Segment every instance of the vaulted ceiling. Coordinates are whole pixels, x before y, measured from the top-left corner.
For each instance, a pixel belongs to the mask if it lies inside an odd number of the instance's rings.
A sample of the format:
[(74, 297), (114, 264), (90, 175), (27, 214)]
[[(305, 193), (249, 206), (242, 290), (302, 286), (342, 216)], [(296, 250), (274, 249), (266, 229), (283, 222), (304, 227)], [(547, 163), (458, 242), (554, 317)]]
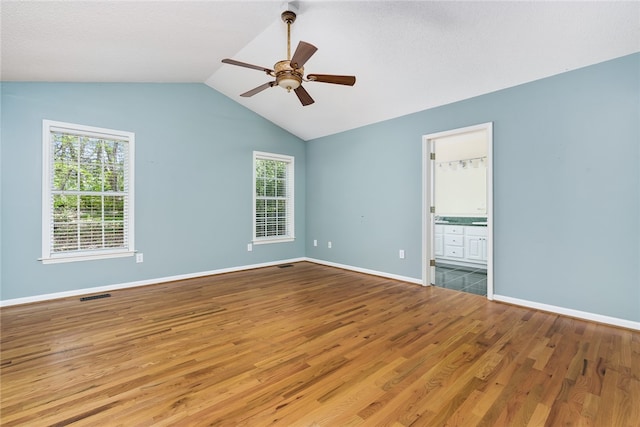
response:
[(1, 76), (3, 81), (103, 82), (202, 82), (301, 138), (308, 140), (502, 89), (640, 51), (640, 2), (555, 1), (307, 1), (291, 2), (299, 14), (291, 29), (292, 52), (301, 39), (319, 48), (305, 65), (305, 73), (355, 75), (358, 79), (353, 87), (314, 82), (302, 83), (316, 103), (303, 107), (295, 95), (275, 86), (246, 99), (238, 95), (273, 79), (263, 72), (220, 63), (226, 57), (272, 69), (278, 60), (286, 59), (286, 26), (279, 17), (288, 4), (280, 1), (1, 1)]

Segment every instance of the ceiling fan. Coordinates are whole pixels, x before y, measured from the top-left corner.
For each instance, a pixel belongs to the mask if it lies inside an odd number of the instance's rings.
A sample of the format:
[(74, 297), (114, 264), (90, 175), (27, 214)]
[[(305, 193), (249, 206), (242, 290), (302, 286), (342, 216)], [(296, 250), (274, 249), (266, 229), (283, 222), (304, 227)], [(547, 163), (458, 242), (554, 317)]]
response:
[(246, 63), (230, 59), (222, 59), (223, 63), (264, 71), (267, 75), (276, 79), (263, 84), (240, 95), (243, 97), (250, 97), (268, 88), (275, 86), (279, 86), (285, 89), (289, 92), (293, 90), (304, 107), (315, 102), (301, 84), (303, 82), (319, 82), (352, 86), (355, 84), (356, 76), (318, 74), (310, 74), (304, 79), (304, 65), (317, 50), (317, 48), (309, 43), (300, 41), (292, 57), (291, 55), (290, 44), (290, 28), (296, 17), (295, 12), (288, 10), (281, 13), (281, 17), (287, 26), (287, 59), (276, 62), (273, 69)]

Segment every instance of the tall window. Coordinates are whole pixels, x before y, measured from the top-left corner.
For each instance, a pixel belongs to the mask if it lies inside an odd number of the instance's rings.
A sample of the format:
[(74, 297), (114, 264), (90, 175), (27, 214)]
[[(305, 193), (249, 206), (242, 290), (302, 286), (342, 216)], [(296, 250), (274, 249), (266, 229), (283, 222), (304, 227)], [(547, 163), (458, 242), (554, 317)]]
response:
[(133, 173), (134, 133), (43, 120), (43, 250), (42, 259), (43, 263), (64, 262), (134, 255), (133, 224)]
[(254, 243), (267, 243), (287, 241), (291, 241), (295, 238), (294, 231), (294, 157), (260, 152), (254, 152)]

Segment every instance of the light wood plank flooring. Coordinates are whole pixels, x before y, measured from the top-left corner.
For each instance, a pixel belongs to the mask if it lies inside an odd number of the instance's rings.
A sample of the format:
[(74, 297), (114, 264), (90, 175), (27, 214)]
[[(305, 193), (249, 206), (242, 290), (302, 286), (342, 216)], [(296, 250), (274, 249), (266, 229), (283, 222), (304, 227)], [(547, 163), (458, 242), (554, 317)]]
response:
[(6, 426), (72, 425), (77, 426), (272, 426), (573, 426), (640, 426), (640, 333), (493, 302), (480, 296), (432, 287), (428, 288), (301, 261), (288, 268), (273, 267), (111, 292), (112, 297), (82, 302), (73, 298), (1, 309), (1, 425)]

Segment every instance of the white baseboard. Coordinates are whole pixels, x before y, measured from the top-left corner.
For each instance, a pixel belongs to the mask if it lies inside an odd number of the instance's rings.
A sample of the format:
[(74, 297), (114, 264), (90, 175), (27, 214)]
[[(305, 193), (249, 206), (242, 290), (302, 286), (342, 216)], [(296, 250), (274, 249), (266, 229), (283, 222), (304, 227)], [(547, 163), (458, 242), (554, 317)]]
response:
[(525, 307), (558, 314), (562, 315), (596, 322), (629, 329), (640, 330), (640, 322), (633, 321), (587, 312), (551, 305), (494, 294), (493, 300), (506, 303)]
[(48, 294), (12, 299), (0, 301), (0, 307), (24, 304), (77, 296), (91, 294), (101, 293), (135, 287), (200, 277), (253, 269), (301, 261), (305, 261), (307, 258), (296, 258), (294, 259), (282, 260), (258, 264), (233, 267), (195, 273), (150, 279), (140, 281), (109, 285)]
[[(0, 307), (24, 304), (83, 295), (100, 293), (135, 287), (226, 273), (253, 269), (303, 261), (308, 261), (318, 264), (407, 282), (422, 285), (422, 280), (410, 277), (357, 267), (311, 258), (302, 257), (292, 259), (282, 260), (250, 265), (240, 266), (187, 274), (138, 281), (55, 293), (5, 300), (0, 302)], [(623, 319), (551, 305), (494, 294), (492, 300), (506, 303), (558, 314), (635, 330), (640, 330), (640, 322)]]
[[(499, 295), (494, 294), (492, 300), (558, 314), (565, 316), (582, 319), (629, 329), (640, 330), (640, 322), (633, 321), (587, 312), (556, 306), (540, 303)], [(378, 276), (404, 281), (421, 285), (423, 284), (422, 280), (414, 278), (365, 269), (311, 258), (305, 260), (315, 263)]]
[(307, 258), (306, 260), (317, 264), (340, 268), (342, 269), (368, 274), (388, 278), (422, 285), (423, 281), (420, 279), (383, 272), (356, 267), (317, 259)]

